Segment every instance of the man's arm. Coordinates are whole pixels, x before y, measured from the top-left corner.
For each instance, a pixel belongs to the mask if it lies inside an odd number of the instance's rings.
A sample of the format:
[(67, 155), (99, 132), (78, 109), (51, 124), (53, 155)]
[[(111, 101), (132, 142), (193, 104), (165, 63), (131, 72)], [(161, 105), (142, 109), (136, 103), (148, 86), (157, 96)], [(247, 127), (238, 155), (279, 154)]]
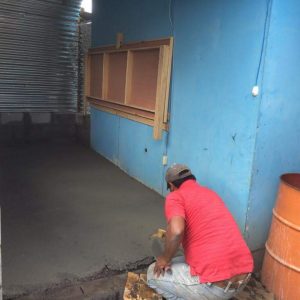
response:
[(184, 233), (185, 227), (185, 220), (183, 217), (179, 216), (175, 216), (170, 219), (170, 220), (168, 224), (166, 234), (165, 249), (162, 255), (158, 257), (157, 258), (156, 264), (154, 270), (154, 272), (158, 278), (160, 274), (164, 275), (165, 270), (169, 268), (171, 260), (176, 253), (181, 244)]
[(170, 262), (172, 258), (173, 258), (181, 244), (184, 233), (185, 225), (185, 220), (184, 218), (179, 216), (174, 216), (169, 222), (167, 228), (165, 245), (165, 249), (163, 255), (168, 262)]

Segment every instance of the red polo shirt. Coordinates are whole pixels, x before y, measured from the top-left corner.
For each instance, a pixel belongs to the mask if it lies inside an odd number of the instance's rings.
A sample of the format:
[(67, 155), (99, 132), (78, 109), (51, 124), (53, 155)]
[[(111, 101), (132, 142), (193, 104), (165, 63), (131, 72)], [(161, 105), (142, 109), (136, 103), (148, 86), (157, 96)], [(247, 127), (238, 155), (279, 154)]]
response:
[(165, 205), (165, 213), (168, 221), (175, 216), (182, 216), (185, 220), (185, 231), (183, 241), (183, 245), (186, 261), (190, 267), (191, 275), (198, 275), (201, 283), (210, 282), (215, 282), (227, 279), (239, 274), (249, 273), (253, 271), (253, 259), (251, 253), (246, 244), (233, 217), (219, 196), (213, 191), (207, 188), (201, 186), (194, 180), (188, 180), (181, 185), (179, 189), (167, 195)]

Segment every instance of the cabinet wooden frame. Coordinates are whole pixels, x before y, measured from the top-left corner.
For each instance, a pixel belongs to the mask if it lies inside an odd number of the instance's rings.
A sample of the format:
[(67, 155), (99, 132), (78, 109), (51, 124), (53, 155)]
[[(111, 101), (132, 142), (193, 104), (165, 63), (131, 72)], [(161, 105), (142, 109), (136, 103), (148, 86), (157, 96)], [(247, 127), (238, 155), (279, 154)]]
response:
[(168, 130), (168, 106), (172, 59), (173, 43), (173, 37), (164, 39), (138, 42), (127, 44), (123, 44), (118, 48), (115, 46), (106, 46), (89, 49), (86, 59), (85, 78), (85, 112), (88, 103), (100, 110), (121, 116), (153, 127), (153, 137), (157, 140), (162, 139), (162, 130)]

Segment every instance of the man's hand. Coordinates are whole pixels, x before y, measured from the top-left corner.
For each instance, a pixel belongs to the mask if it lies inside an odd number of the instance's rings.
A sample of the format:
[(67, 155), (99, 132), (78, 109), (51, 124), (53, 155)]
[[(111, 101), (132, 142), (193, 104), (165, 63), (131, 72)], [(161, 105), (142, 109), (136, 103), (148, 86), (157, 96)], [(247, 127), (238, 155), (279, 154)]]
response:
[(170, 262), (167, 261), (163, 256), (159, 256), (158, 258), (157, 256), (156, 263), (154, 269), (154, 274), (157, 278), (161, 275), (164, 276), (165, 272), (171, 269)]
[(181, 243), (183, 236), (185, 228), (185, 221), (184, 217), (178, 216), (173, 216), (169, 222), (167, 227), (165, 245), (165, 249), (162, 255), (157, 257), (156, 262), (154, 269), (154, 275), (158, 277), (161, 275), (164, 276), (165, 272), (172, 269), (170, 263)]

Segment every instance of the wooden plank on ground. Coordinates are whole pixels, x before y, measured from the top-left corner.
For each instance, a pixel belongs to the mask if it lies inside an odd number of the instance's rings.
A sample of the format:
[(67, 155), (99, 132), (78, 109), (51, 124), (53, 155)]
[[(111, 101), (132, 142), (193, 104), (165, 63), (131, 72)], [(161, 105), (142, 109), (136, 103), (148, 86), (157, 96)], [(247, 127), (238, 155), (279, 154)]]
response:
[(164, 299), (153, 290), (147, 286), (146, 279), (146, 274), (138, 274), (130, 272), (129, 271), (128, 275), (123, 298), (125, 300), (161, 300)]

